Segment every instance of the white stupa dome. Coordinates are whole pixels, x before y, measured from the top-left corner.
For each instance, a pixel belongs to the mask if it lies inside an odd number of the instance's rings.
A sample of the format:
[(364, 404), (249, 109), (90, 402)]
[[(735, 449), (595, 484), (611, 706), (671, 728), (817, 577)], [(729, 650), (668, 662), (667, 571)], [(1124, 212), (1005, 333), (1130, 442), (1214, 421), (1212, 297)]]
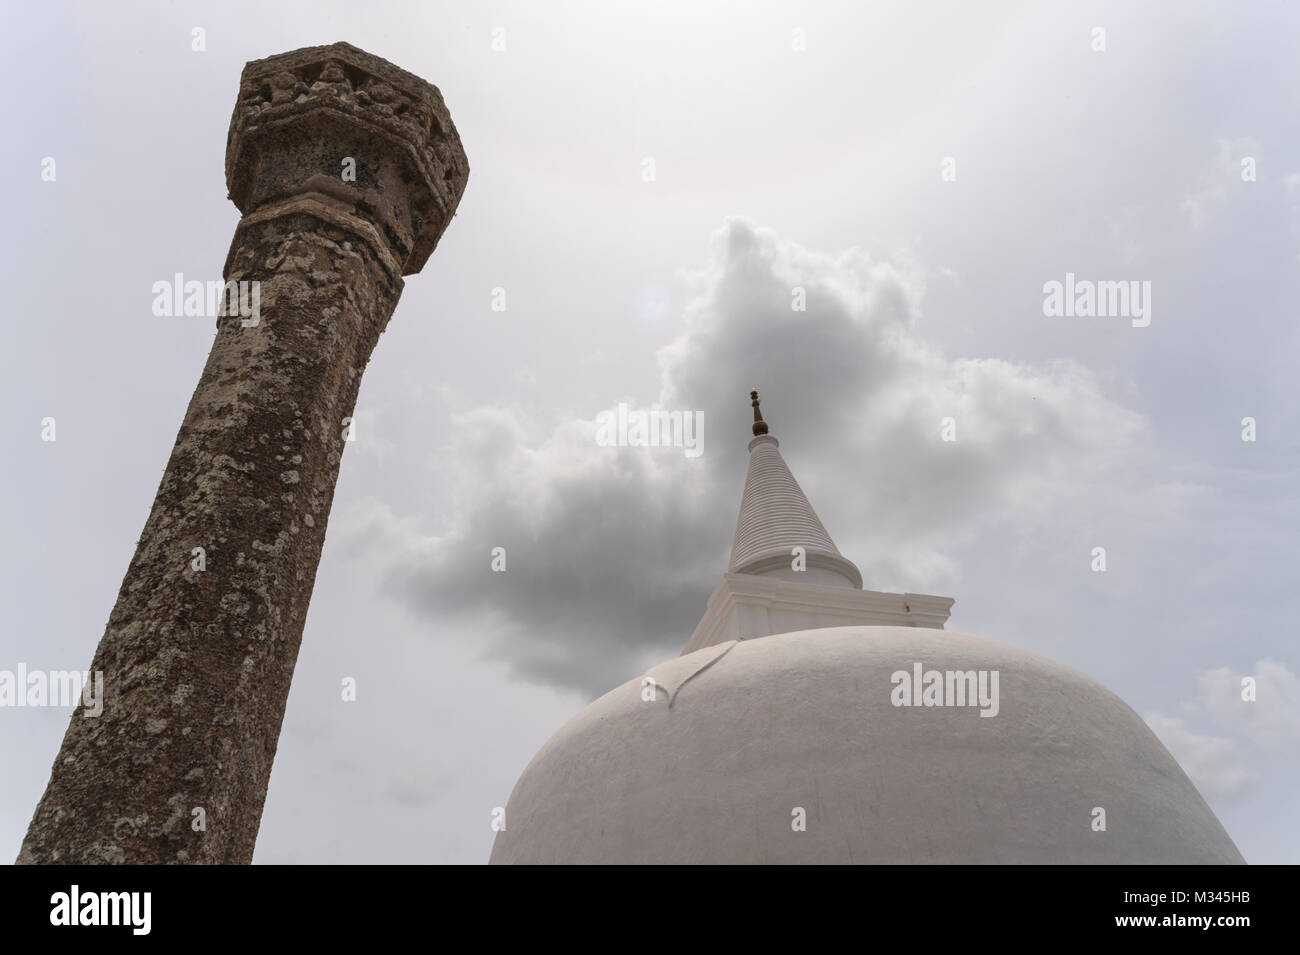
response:
[[(491, 857), (493, 863), (978, 863), (1241, 864), (1244, 860), (1204, 799), (1144, 721), (1117, 696), (1071, 667), (1009, 644), (943, 630), (952, 601), (938, 596), (862, 591), (858, 569), (841, 555), (792, 476), (760, 416), (755, 392), (755, 438), (730, 566), (682, 655), (602, 696), (562, 727), (529, 763), (510, 797)], [(788, 557), (796, 547), (807, 555), (804, 570)]]
[[(1044, 863), (1221, 864), (1245, 861), (1199, 793), (1143, 720), (1120, 699), (1090, 678), (1049, 658), (997, 641), (940, 630), (897, 627), (844, 627), (797, 632), (714, 645), (658, 666), (647, 674), (658, 684), (647, 703), (643, 679), (629, 681), (588, 706), (555, 734), (524, 771), (506, 807), (506, 829), (497, 834), (492, 863)], [(928, 671), (999, 671), (997, 715), (983, 718), (979, 706), (894, 706), (894, 673), (912, 672), (917, 661)], [(806, 829), (794, 829), (797, 809), (805, 810)], [(1104, 810), (1105, 831), (1095, 830), (1096, 809)]]

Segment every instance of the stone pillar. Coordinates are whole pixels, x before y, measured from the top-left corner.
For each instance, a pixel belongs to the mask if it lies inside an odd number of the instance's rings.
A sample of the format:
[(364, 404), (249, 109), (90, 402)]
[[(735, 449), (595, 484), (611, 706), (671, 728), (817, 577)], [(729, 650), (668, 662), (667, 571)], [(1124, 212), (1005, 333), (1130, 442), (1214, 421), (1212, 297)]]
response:
[(226, 281), (260, 283), (259, 315), (222, 317), (206, 366), (187, 410), (145, 527), (90, 668), (105, 679), (102, 715), (75, 712), (17, 860), (22, 863), (250, 863), (351, 416), (364, 368), (409, 275), (420, 271), (453, 215), (469, 174), (467, 160), (439, 91), (430, 84), (346, 43), (291, 52), (246, 64), (229, 134), (225, 168), (230, 197), (243, 214), (225, 264)]

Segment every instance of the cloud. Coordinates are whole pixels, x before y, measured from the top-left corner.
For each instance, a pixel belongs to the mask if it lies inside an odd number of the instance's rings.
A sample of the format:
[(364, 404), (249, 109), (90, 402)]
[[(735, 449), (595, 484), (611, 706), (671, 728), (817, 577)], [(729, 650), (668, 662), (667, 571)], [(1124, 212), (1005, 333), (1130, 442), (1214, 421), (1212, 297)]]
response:
[(1233, 192), (1243, 187), (1242, 162), (1247, 156), (1259, 161), (1259, 143), (1250, 137), (1232, 140), (1220, 138), (1215, 156), (1203, 167), (1194, 190), (1184, 195), (1181, 206), (1194, 229), (1201, 229), (1211, 222), (1226, 205)]
[[(394, 404), (386, 404), (354, 409), (350, 426), (351, 440), (355, 442), (356, 453), (373, 457), (378, 465), (382, 467), (391, 454), (397, 449), (397, 443), (384, 437), (386, 426), (393, 416), (395, 408)], [(359, 440), (363, 434), (366, 440)]]
[[(813, 252), (742, 219), (731, 219), (713, 235), (708, 264), (687, 277), (683, 332), (659, 352), (660, 393), (642, 406), (703, 413), (704, 455), (688, 460), (679, 448), (599, 447), (595, 440), (597, 414), (632, 396), (596, 396), (589, 415), (561, 422), (540, 422), (515, 407), (479, 407), (454, 416), (450, 443), (436, 455), (450, 486), (449, 523), (432, 536), (373, 500), (343, 516), (344, 533), (356, 553), (381, 561), (386, 590), (439, 627), (467, 633), (524, 677), (597, 695), (684, 646), (726, 564), (747, 463), (750, 387), (760, 388), (766, 416), (790, 464), (841, 549), (862, 568), (869, 588), (935, 591), (956, 575), (948, 553), (988, 523), (1031, 523), (1040, 509), (1057, 507), (1118, 461), (1145, 421), (1104, 397), (1092, 372), (1068, 360), (1033, 366), (987, 357), (949, 358), (914, 330), (925, 294), (923, 269), (903, 255), (885, 262), (854, 248), (837, 254)], [(506, 548), (506, 572), (492, 573), (490, 551)], [(957, 441), (941, 441), (942, 419), (954, 418)], [(806, 311), (793, 310), (797, 288), (804, 291)]]
[[(1206, 796), (1227, 803), (1238, 800), (1258, 778), (1254, 766), (1276, 767), (1273, 755), (1278, 752), (1292, 754), (1300, 743), (1300, 679), (1284, 665), (1268, 659), (1257, 662), (1253, 674), (1240, 674), (1227, 667), (1206, 670), (1198, 679), (1203, 694), (1187, 704), (1188, 717), (1233, 735), (1211, 736), (1194, 732), (1183, 718), (1166, 716), (1155, 712), (1146, 715), (1146, 720)], [(1243, 699), (1243, 682), (1248, 675), (1254, 681), (1255, 699)]]
[(1198, 734), (1189, 729), (1181, 718), (1165, 716), (1158, 713), (1150, 713), (1145, 716), (1146, 722), (1160, 738), (1188, 775), (1207, 798), (1225, 803), (1236, 800), (1246, 792), (1256, 780), (1256, 776), (1244, 766), (1244, 758), (1237, 743), (1232, 739)]
[[(1208, 715), (1219, 724), (1231, 727), (1250, 738), (1255, 745), (1265, 749), (1294, 751), (1300, 747), (1300, 679), (1283, 664), (1267, 659), (1258, 662), (1252, 675), (1237, 673), (1227, 667), (1207, 671), (1198, 679), (1205, 693), (1204, 708)], [(1243, 700), (1243, 682), (1248, 677), (1254, 682), (1254, 700)]]

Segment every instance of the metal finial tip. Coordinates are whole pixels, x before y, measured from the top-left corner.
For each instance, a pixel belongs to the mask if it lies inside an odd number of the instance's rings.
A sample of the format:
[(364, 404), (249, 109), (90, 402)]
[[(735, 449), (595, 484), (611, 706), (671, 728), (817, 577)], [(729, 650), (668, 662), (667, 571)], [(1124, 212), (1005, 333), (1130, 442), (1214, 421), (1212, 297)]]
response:
[(768, 432), (768, 425), (763, 419), (761, 413), (757, 390), (753, 389), (750, 394), (752, 406), (754, 410), (754, 422), (752, 426), (752, 431), (755, 436), (766, 435)]

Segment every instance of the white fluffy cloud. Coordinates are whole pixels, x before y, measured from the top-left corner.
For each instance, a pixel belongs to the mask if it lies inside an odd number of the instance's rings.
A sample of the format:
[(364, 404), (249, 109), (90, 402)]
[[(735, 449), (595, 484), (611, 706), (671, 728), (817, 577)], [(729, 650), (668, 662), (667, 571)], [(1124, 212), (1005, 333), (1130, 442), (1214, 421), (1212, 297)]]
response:
[[(743, 219), (730, 219), (714, 236), (708, 265), (690, 276), (683, 331), (660, 352), (661, 391), (643, 406), (704, 413), (704, 455), (689, 460), (680, 449), (596, 446), (596, 415), (626, 397), (595, 395), (590, 416), (543, 426), (512, 407), (479, 407), (454, 418), (451, 443), (437, 455), (452, 490), (448, 524), (430, 537), (374, 501), (344, 517), (349, 537), (387, 559), (386, 585), (417, 613), (455, 622), (528, 677), (599, 694), (684, 645), (725, 565), (745, 473), (750, 387), (759, 386), (771, 429), (834, 538), (875, 589), (902, 588), (934, 592), (955, 574), (947, 552), (989, 522), (1030, 522), (1038, 509), (1059, 505), (1116, 460), (1144, 422), (1105, 397), (1091, 371), (1067, 360), (1033, 367), (988, 357), (948, 358), (916, 330), (925, 290), (923, 269), (910, 260), (880, 261), (854, 248), (836, 255), (807, 250)], [(490, 551), (506, 548), (507, 572), (491, 572)], [(941, 441), (942, 421), (954, 418), (957, 441)], [(807, 311), (791, 309), (797, 287), (805, 290)]]
[[(1210, 670), (1201, 675), (1200, 682), (1204, 692), (1204, 708), (1208, 716), (1218, 723), (1246, 736), (1261, 749), (1294, 751), (1300, 747), (1300, 679), (1283, 664), (1266, 659), (1258, 662), (1252, 674), (1238, 673), (1227, 667)], [(1254, 700), (1243, 699), (1243, 684), (1248, 677), (1254, 683)]]
[[(1256, 768), (1267, 769), (1278, 752), (1292, 754), (1300, 743), (1300, 679), (1284, 665), (1268, 659), (1259, 661), (1252, 674), (1241, 674), (1226, 666), (1205, 671), (1198, 678), (1203, 694), (1187, 705), (1188, 719), (1211, 725), (1230, 736), (1213, 736), (1193, 731), (1185, 718), (1167, 716), (1157, 712), (1146, 714), (1146, 720), (1206, 796), (1229, 804), (1248, 793), (1260, 775)], [(1245, 699), (1244, 686), (1247, 676), (1254, 682), (1254, 699)]]
[(1237, 743), (1229, 738), (1199, 734), (1190, 729), (1183, 719), (1152, 712), (1144, 718), (1203, 794), (1212, 801), (1231, 802), (1247, 792), (1257, 778), (1245, 765), (1243, 755)]

